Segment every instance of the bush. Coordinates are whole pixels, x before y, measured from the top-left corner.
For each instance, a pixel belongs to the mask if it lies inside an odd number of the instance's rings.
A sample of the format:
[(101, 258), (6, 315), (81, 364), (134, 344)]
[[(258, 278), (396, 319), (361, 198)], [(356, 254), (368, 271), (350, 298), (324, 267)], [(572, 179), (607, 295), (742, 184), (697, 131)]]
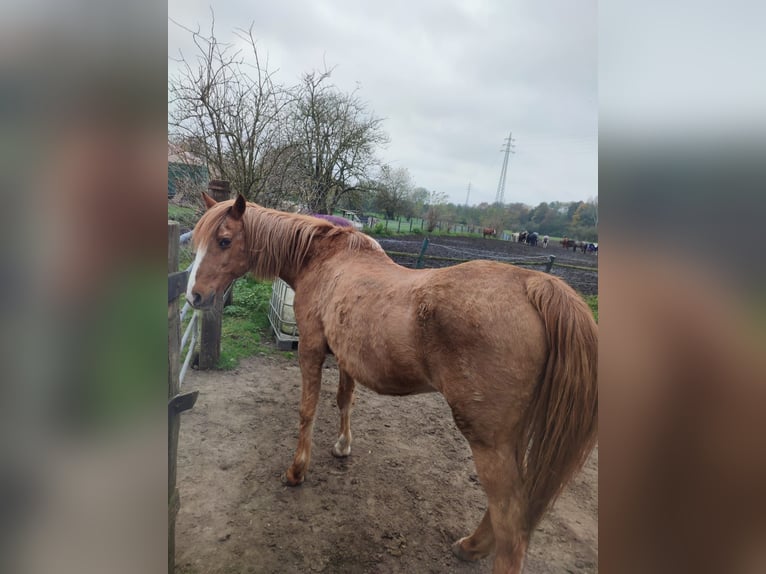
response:
[(391, 229), (387, 229), (385, 222), (379, 222), (368, 232), (372, 235), (394, 236), (395, 232)]

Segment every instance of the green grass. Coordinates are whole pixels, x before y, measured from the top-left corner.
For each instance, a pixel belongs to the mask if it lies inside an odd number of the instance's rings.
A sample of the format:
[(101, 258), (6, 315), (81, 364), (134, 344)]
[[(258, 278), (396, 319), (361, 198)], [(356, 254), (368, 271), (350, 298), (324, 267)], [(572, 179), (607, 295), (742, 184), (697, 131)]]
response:
[(193, 228), (199, 218), (199, 214), (195, 208), (181, 206), (173, 204), (168, 204), (168, 220), (177, 221), (182, 228)]
[(400, 233), (396, 231), (397, 226), (395, 221), (389, 225), (388, 229), (385, 228), (385, 222), (378, 222), (373, 228), (365, 227), (363, 230), (364, 233), (374, 236), (382, 236), (386, 237), (412, 235), (426, 235), (436, 237), (463, 237), (478, 238), (483, 237), (482, 233), (456, 232), (448, 232), (445, 228), (444, 230), (434, 229), (431, 233), (427, 232), (426, 228), (414, 227), (410, 232), (408, 223), (406, 227), (403, 223)]
[(268, 320), (268, 312), (272, 289), (272, 283), (257, 281), (250, 276), (246, 276), (235, 283), (233, 297), (233, 304), (224, 308), (222, 327), (221, 354), (218, 365), (218, 369), (229, 370), (235, 368), (241, 359), (257, 354), (266, 354), (276, 352), (273, 346), (264, 343), (268, 340), (270, 326)]
[(598, 295), (590, 295), (586, 296), (582, 296), (590, 308), (593, 314), (595, 320), (598, 324)]

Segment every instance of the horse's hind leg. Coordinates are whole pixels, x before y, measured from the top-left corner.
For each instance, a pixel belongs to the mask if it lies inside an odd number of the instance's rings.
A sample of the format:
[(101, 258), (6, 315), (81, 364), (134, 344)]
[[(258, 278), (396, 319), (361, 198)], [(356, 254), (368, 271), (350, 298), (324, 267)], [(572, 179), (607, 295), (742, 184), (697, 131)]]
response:
[(339, 437), (332, 449), (332, 454), (337, 457), (345, 457), (349, 455), (351, 451), (350, 415), (354, 397), (355, 381), (345, 371), (340, 370), (339, 384), (337, 395), (337, 402), (340, 413), (340, 426)]
[(462, 538), (453, 544), (452, 549), (453, 553), (460, 559), (468, 561), (474, 561), (485, 557), (494, 550), (495, 543), (494, 532), (491, 524), (490, 513), (488, 508), (475, 532), (469, 536)]
[(485, 445), (479, 445), (472, 442), (471, 446), (477, 471), (488, 498), (489, 508), (478, 528), (471, 536), (460, 540), (453, 546), (453, 551), (458, 557), (466, 559), (477, 559), (487, 555), (494, 540), (495, 557), (493, 567), (493, 574), (521, 573), (529, 535), (525, 530), (524, 521), (526, 505), (518, 471), (515, 454), (511, 448), (491, 448)]

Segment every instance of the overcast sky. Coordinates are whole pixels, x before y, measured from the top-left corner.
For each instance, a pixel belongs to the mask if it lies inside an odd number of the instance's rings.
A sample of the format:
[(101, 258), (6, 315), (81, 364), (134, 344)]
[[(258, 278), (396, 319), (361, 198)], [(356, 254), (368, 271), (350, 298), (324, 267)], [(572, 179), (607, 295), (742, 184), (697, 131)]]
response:
[[(416, 185), (447, 193), (451, 202), (465, 203), (468, 183), (472, 182), (470, 204), (495, 201), (503, 157), (503, 140), (513, 131), (516, 155), (510, 155), (504, 202), (577, 201), (597, 196), (598, 67), (596, 2), (492, 0), (388, 0), (384, 2), (343, 0), (232, 0), (226, 1), (168, 0), (169, 17), (189, 27), (209, 29), (211, 5), (216, 15), (216, 34), (219, 40), (235, 41), (233, 30), (253, 25), (260, 52), (265, 52), (283, 84), (295, 84), (304, 72), (335, 65), (332, 82), (346, 92), (360, 86), (359, 95), (383, 121), (390, 143), (381, 152), (382, 159), (395, 167), (407, 167)], [(189, 34), (169, 22), (169, 55), (193, 54)]]

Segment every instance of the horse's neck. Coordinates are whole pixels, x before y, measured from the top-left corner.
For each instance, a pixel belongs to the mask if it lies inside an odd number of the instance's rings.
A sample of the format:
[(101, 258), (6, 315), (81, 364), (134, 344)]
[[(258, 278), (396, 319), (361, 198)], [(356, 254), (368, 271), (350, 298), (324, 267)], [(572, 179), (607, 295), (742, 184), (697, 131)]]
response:
[[(326, 256), (327, 252), (330, 251), (330, 246), (336, 242), (331, 238), (315, 235), (310, 241), (305, 253), (300, 262), (294, 265), (285, 265), (280, 268), (279, 277), (294, 288), (305, 277), (314, 273), (317, 267)], [(296, 252), (300, 250), (300, 246), (294, 243), (291, 249), (292, 255), (296, 255)], [(295, 238), (285, 238), (286, 240), (295, 242)]]
[[(282, 277), (283, 280), (290, 284), (291, 279), (295, 285), (306, 284), (328, 284), (332, 282), (332, 278), (336, 273), (340, 262), (346, 262), (350, 258), (363, 257), (366, 261), (370, 257), (375, 257), (376, 253), (367, 249), (362, 245), (357, 248), (349, 245), (351, 235), (341, 234), (340, 235), (318, 236), (313, 239), (303, 262), (289, 277)], [(379, 255), (384, 258), (388, 258), (381, 248)]]

